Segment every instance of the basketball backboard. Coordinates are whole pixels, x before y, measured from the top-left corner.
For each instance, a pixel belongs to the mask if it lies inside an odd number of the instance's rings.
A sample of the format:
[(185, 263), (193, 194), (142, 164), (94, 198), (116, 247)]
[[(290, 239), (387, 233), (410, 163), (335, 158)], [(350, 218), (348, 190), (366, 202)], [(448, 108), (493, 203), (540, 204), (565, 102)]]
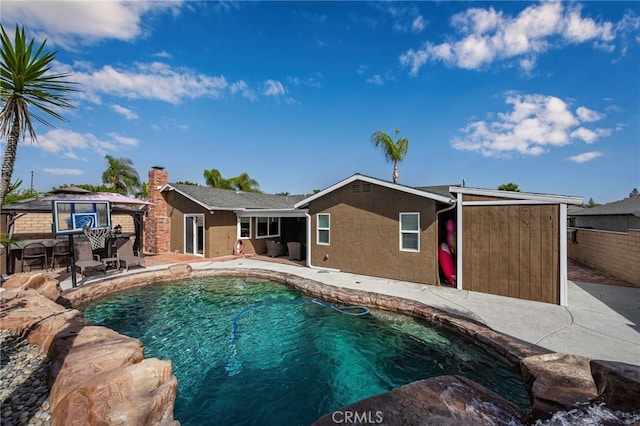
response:
[(109, 201), (81, 200), (54, 200), (52, 205), (53, 219), (53, 234), (73, 234), (82, 233), (85, 228), (111, 228), (111, 209)]

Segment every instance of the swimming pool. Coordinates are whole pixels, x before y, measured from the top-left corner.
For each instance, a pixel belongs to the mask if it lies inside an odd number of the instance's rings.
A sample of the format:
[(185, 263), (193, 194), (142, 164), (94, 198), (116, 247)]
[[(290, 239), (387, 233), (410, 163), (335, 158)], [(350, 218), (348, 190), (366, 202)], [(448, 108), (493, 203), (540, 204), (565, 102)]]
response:
[(145, 347), (146, 356), (171, 360), (179, 384), (174, 417), (184, 425), (232, 424), (289, 425), (309, 424), (325, 414), (349, 404), (420, 379), (449, 374), (463, 375), (485, 386), (524, 409), (529, 406), (529, 398), (518, 371), (453, 333), (411, 317), (375, 310), (364, 316), (345, 315), (320, 304), (306, 302), (312, 300), (285, 285), (257, 278), (227, 278), (215, 277), (138, 287), (105, 297), (80, 307), (88, 320), (141, 340)]

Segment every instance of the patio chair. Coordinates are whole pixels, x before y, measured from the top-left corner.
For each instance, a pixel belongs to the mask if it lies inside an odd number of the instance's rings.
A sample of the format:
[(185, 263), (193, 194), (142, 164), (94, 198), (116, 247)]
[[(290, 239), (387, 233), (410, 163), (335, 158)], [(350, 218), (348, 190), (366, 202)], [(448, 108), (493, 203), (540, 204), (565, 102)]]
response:
[(46, 271), (48, 270), (47, 254), (46, 247), (43, 243), (34, 242), (28, 244), (24, 247), (22, 251), (22, 255), (21, 268), (24, 273), (25, 269), (25, 262), (29, 267), (29, 271), (31, 271), (33, 266), (33, 262), (37, 261), (41, 262), (42, 269)]
[(88, 241), (78, 241), (74, 243), (75, 259), (75, 264), (80, 270), (81, 275), (84, 277), (87, 271), (95, 271), (97, 270), (106, 273), (106, 265), (100, 261), (100, 256), (92, 253), (91, 243)]
[[(65, 261), (66, 266), (66, 270), (68, 273), (71, 257), (71, 251), (70, 246), (68, 241), (63, 240), (55, 243), (52, 249), (51, 260), (51, 269), (53, 270), (55, 267), (56, 258), (61, 258), (61, 260)], [(58, 264), (61, 265), (60, 261)]]
[(282, 256), (286, 255), (287, 251), (287, 245), (273, 240), (266, 240), (267, 255), (273, 258), (274, 257)]
[(117, 248), (116, 256), (118, 260), (118, 265), (120, 266), (124, 265), (125, 269), (128, 271), (130, 266), (136, 266), (145, 267), (144, 258), (140, 256), (135, 254), (133, 250), (131, 240), (126, 240), (122, 245)]

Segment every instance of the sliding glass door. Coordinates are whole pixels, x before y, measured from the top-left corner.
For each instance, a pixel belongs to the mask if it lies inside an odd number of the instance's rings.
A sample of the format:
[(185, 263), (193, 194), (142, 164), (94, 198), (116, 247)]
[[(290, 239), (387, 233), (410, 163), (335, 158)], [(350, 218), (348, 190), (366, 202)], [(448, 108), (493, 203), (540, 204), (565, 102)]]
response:
[(190, 254), (204, 256), (204, 214), (185, 214), (184, 233), (184, 254)]

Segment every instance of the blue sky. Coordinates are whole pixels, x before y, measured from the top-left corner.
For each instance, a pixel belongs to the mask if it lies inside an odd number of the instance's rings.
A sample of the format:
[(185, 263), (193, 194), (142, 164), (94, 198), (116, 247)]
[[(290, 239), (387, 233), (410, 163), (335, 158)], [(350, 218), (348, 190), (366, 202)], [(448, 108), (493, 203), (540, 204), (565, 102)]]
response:
[(409, 152), (399, 166), (400, 183), (413, 186), (465, 183), (471, 187), (493, 188), (512, 181), (524, 191), (579, 196), (602, 203), (625, 198), (634, 187), (640, 188), (640, 2), (338, 2), (155, 1), (151, 2), (27, 1), (1, 1), (1, 22), (12, 35), (16, 22), (37, 40), (47, 39), (48, 49), (58, 51), (55, 70), (69, 73), (83, 88), (75, 97), (76, 108), (63, 113), (69, 122), (54, 122), (55, 128), (37, 126), (38, 142), (20, 144), (13, 179), (22, 179), (28, 189), (33, 171), (35, 190), (44, 191), (63, 184), (100, 184), (106, 155), (130, 158), (144, 181), (151, 166), (165, 166), (171, 181), (188, 181), (204, 184), (203, 170), (216, 168), (227, 178), (246, 172), (267, 192), (309, 193), (329, 186), (357, 172), (391, 181), (392, 167), (368, 138), (379, 129), (392, 135), (396, 127), (409, 139)]

